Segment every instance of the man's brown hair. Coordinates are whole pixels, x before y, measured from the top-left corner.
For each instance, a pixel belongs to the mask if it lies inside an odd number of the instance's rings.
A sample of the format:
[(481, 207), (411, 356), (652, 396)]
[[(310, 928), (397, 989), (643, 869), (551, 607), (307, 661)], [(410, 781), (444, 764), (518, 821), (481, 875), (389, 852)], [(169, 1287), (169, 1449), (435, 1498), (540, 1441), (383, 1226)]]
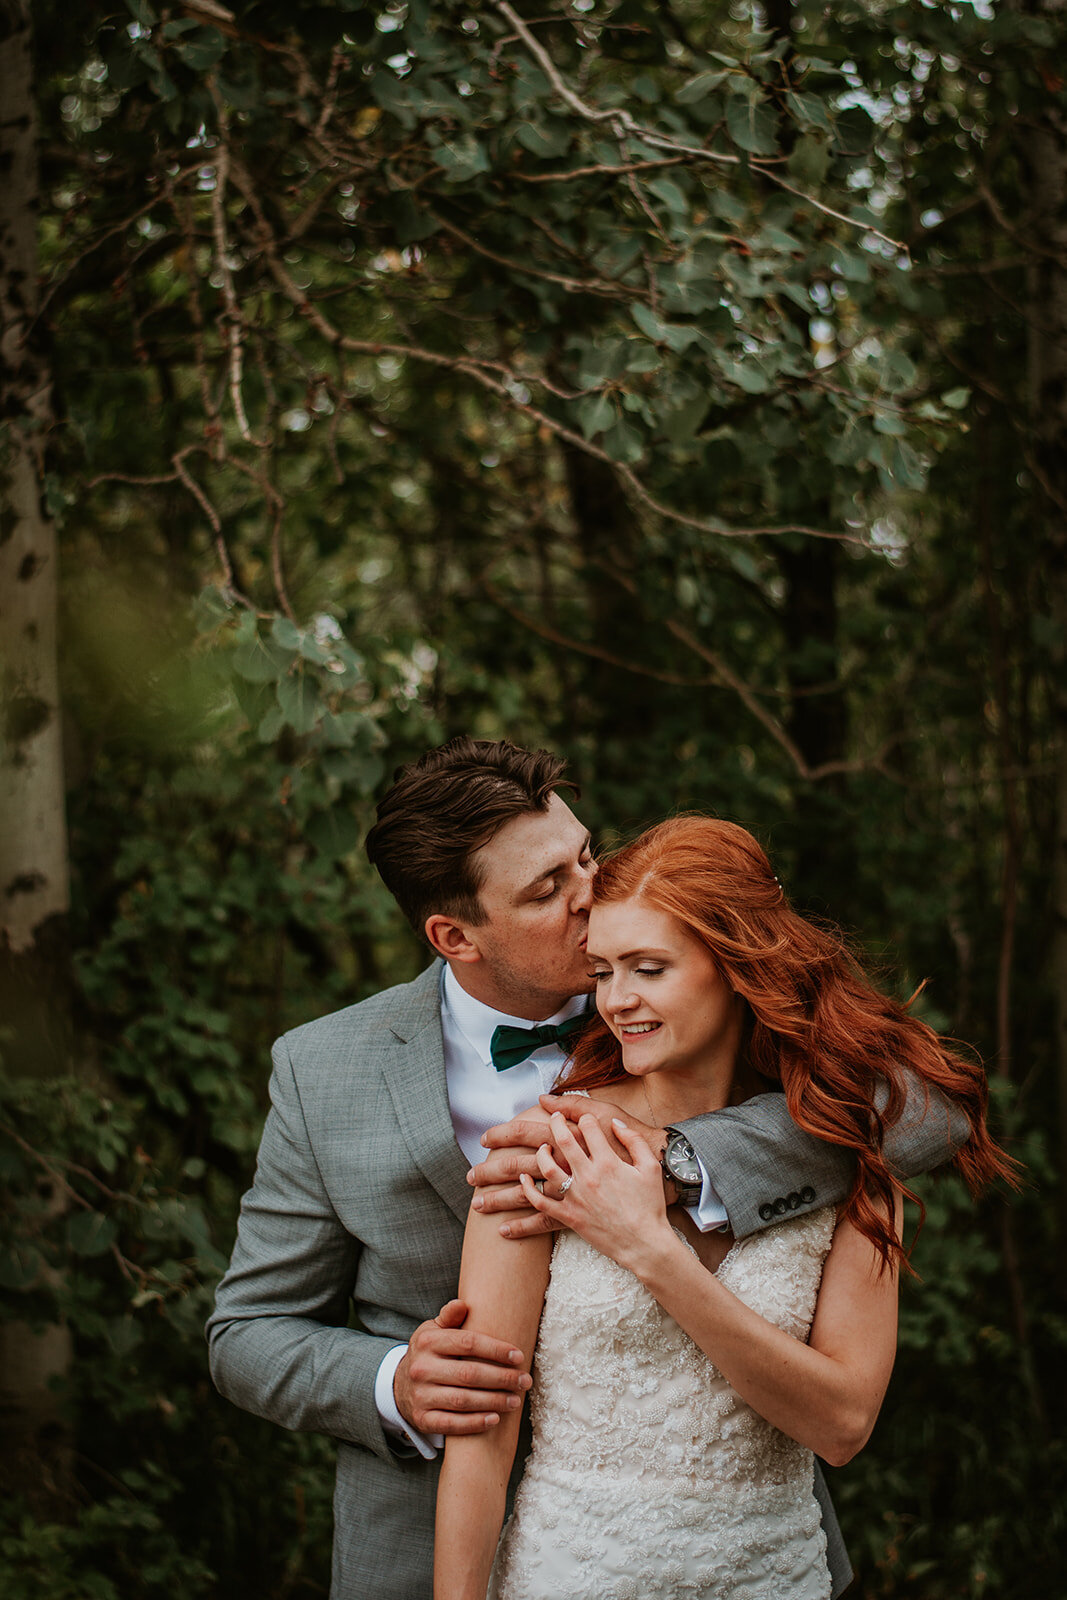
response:
[(575, 785), (563, 779), (566, 761), (546, 750), (527, 751), (505, 740), (487, 741), (461, 735), (397, 772), (393, 786), (377, 805), (377, 821), (365, 840), (366, 853), (415, 931), (422, 936), (426, 919), (436, 912), (476, 926), (484, 924), (485, 914), (478, 897), (483, 877), (472, 857), (509, 821), (518, 815), (547, 811), (552, 793), (561, 786), (575, 790)]

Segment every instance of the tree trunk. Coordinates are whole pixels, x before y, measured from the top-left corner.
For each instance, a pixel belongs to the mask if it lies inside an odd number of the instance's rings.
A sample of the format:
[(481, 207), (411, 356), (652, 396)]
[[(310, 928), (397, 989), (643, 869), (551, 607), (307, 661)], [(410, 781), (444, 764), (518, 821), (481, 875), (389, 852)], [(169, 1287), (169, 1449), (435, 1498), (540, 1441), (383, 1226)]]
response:
[[(631, 652), (646, 666), (657, 666), (664, 646), (660, 628), (635, 629), (635, 611), (640, 603), (625, 583), (637, 579), (634, 556), (634, 514), (611, 468), (569, 445), (563, 451), (578, 548), (583, 557), (593, 644), (617, 655), (626, 655), (636, 634), (640, 636), (640, 650)], [(650, 727), (655, 727), (665, 712), (665, 686), (640, 672), (622, 674), (620, 668), (607, 662), (586, 659), (577, 675), (582, 701), (580, 722), (590, 750), (596, 750), (596, 776), (599, 793), (610, 794), (615, 823), (625, 831), (654, 819), (644, 814), (648, 804), (646, 778), (634, 779), (634, 760)], [(624, 582), (613, 581), (612, 573), (618, 573)], [(620, 676), (626, 686), (620, 693)]]
[[(1052, 868), (1053, 920), (1051, 974), (1055, 1005), (1055, 1053), (1058, 1100), (1058, 1162), (1061, 1202), (1061, 1242), (1067, 1247), (1067, 113), (1051, 91), (1032, 107), (1027, 127), (1019, 131), (1028, 172), (1028, 210), (1034, 219), (1029, 231), (1035, 247), (1028, 273), (1029, 337), (1029, 379), (1033, 457), (1050, 616), (1053, 623), (1049, 682), (1056, 766), (1056, 819)], [(1063, 0), (1041, 0), (1030, 9), (1055, 21), (1063, 12)]]
[[(790, 693), (788, 731), (810, 769), (845, 759), (848, 737), (847, 702), (841, 683), (837, 586), (840, 563), (840, 547), (829, 541), (806, 540), (794, 546), (782, 540), (774, 550), (785, 584), (782, 612), (785, 668)], [(793, 831), (796, 853), (795, 875), (789, 891), (801, 902), (848, 922), (856, 909), (850, 901), (850, 887), (855, 881), (855, 819), (847, 815), (847, 783), (840, 773), (798, 789)], [(820, 507), (811, 512), (816, 520), (824, 509)]]
[[(0, 1012), (9, 1035), (2, 1044), (6, 1064), (22, 1074), (51, 1075), (68, 1062), (66, 956), (69, 881), (56, 652), (56, 532), (44, 506), (43, 454), (50, 419), (51, 377), (34, 332), (38, 281), (36, 232), (38, 201), (37, 132), (33, 96), (33, 64), (29, 0), (6, 0), (0, 8), (0, 286), (0, 668)], [(7, 1323), (0, 1339), (0, 1427), (4, 1435), (4, 1471), (24, 1478), (42, 1428), (54, 1422), (54, 1400), (48, 1382), (70, 1364), (69, 1332), (59, 1325), (34, 1332), (20, 1323)]]

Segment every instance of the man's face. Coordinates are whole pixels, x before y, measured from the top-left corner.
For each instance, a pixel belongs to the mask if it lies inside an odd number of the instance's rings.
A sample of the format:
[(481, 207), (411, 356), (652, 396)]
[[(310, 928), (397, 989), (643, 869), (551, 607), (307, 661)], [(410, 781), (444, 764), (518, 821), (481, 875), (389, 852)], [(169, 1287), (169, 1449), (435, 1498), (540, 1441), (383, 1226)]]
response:
[(592, 881), (597, 869), (591, 855), (589, 832), (555, 793), (546, 811), (523, 814), (506, 823), (489, 843), (476, 852), (472, 861), (483, 873), (478, 898), (486, 918), (481, 926), (466, 928), (469, 940), (477, 947), (481, 960), (458, 967), (456, 976), (475, 997), (509, 1014), (537, 1021), (553, 1014), (568, 998), (591, 988), (585, 951)]

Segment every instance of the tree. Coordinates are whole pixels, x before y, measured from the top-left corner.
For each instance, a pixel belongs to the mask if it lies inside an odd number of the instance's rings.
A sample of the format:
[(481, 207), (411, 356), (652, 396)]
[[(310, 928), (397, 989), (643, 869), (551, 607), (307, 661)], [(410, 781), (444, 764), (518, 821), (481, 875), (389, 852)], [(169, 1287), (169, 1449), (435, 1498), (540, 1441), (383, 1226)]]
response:
[[(2, 1083), (5, 1315), (68, 1319), (79, 1344), (65, 1387), (84, 1501), (32, 1529), (6, 1507), (12, 1585), (52, 1600), (88, 1565), (101, 1595), (312, 1592), (328, 1521), (320, 1441), (282, 1439), (211, 1400), (197, 1332), (256, 1144), (265, 1044), (281, 1029), (415, 970), (420, 956), (362, 867), (357, 840), (389, 768), (460, 729), (555, 744), (569, 753), (602, 837), (683, 805), (735, 815), (766, 837), (790, 893), (845, 918), (895, 964), (902, 994), (930, 975), (924, 1015), (975, 1040), (990, 1058), (1018, 1149), (1047, 1182), (1053, 1101), (1049, 971), (1058, 641), (1042, 586), (1058, 569), (1050, 404), (1030, 410), (1035, 371), (1054, 361), (1026, 321), (1056, 296), (1054, 160), (1037, 135), (1060, 124), (1056, 8), (870, 5), (572, 5), (189, 4), (37, 8), (42, 170), (40, 314), (55, 375), (47, 484), (63, 550), (62, 669), (69, 744), (78, 1083)], [(1057, 1593), (1055, 1446), (1036, 1462), (1033, 1439), (1056, 1434), (1059, 1312), (1046, 1264), (1054, 1242), (1038, 1198), (973, 1211), (952, 1185), (934, 1191), (915, 1262), (928, 1282), (905, 1299), (901, 1369), (876, 1444), (838, 1488), (866, 1594), (944, 1594)], [(39, 1206), (42, 1172), (65, 1198), (64, 1216)], [(240, 1490), (218, 1463), (243, 1459)]]
[[(0, 339), (0, 475), (3, 505), (0, 521), (0, 1012), (10, 1033), (3, 1046), (17, 1071), (45, 1077), (64, 1071), (69, 1063), (67, 972), (69, 881), (56, 643), (58, 585), (56, 535), (49, 509), (44, 457), (51, 416), (51, 374), (38, 327), (38, 257), (36, 229), (39, 204), (33, 58), (29, 5), (13, 0), (0, 17), (0, 79), (6, 112), (0, 134)], [(48, 1382), (66, 1369), (70, 1355), (70, 1331), (56, 1322), (37, 1329), (18, 1319), (0, 1330), (0, 1369), (4, 1374), (0, 1398), (7, 1442), (5, 1471), (13, 1484), (25, 1476), (25, 1452), (41, 1449), (41, 1430), (56, 1419)]]

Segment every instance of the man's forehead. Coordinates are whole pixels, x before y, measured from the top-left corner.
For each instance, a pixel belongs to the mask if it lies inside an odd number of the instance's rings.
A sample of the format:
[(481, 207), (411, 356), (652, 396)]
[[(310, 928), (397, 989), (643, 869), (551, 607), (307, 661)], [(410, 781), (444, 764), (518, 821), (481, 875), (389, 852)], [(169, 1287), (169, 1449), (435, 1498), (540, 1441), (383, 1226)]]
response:
[(567, 864), (589, 835), (587, 829), (558, 795), (552, 794), (547, 811), (524, 813), (511, 819), (500, 828), (491, 841), (474, 854), (483, 871), (483, 888), (515, 889), (553, 866)]

